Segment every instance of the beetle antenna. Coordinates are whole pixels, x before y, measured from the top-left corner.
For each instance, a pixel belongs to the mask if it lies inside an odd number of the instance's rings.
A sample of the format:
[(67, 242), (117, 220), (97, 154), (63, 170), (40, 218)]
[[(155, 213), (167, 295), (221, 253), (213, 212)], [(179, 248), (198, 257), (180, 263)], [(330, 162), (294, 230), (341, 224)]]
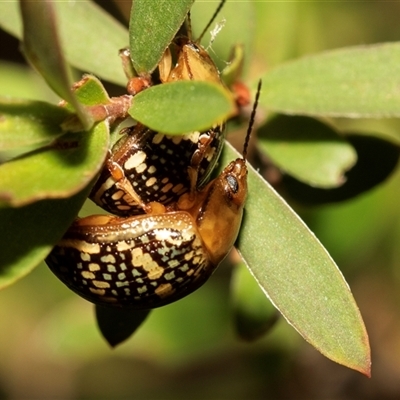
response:
[(260, 79), (258, 83), (256, 95), (255, 100), (250, 118), (243, 149), (243, 151), (242, 155), (244, 160), (246, 160), (247, 156), (247, 151), (249, 142), (253, 127), (255, 119), (256, 112), (260, 95), (262, 86), (262, 80)]
[(187, 36), (189, 39), (190, 41), (192, 38), (192, 32), (191, 15), (191, 14), (189, 9), (187, 16), (187, 21), (186, 25), (187, 31)]
[(210, 26), (214, 21), (218, 14), (222, 8), (226, 0), (221, 0), (220, 4), (219, 5), (213, 15), (206, 27), (205, 27), (203, 31), (196, 41), (198, 43), (200, 43), (203, 37), (209, 28)]

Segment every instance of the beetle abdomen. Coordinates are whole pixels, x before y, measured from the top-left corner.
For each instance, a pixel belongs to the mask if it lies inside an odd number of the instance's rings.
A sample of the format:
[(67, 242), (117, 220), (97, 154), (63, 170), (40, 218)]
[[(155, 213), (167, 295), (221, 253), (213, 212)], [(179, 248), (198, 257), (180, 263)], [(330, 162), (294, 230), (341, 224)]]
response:
[(173, 212), (159, 215), (146, 215), (129, 218), (121, 218), (106, 216), (90, 217), (77, 220), (49, 255), (46, 261), (50, 268), (67, 286), (86, 299), (97, 304), (127, 306), (134, 308), (153, 308), (165, 305), (190, 293), (203, 283), (212, 273), (214, 269), (210, 263), (199, 234), (191, 216), (185, 212)]

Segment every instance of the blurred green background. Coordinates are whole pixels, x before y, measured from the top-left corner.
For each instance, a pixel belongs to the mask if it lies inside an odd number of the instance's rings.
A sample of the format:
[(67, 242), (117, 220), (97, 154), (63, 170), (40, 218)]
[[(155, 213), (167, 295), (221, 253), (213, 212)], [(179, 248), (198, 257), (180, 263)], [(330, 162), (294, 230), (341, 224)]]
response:
[[(135, 336), (114, 350), (109, 348), (96, 327), (92, 305), (74, 295), (55, 278), (44, 264), (15, 285), (0, 292), (0, 316), (2, 323), (0, 334), (0, 399), (305, 399), (400, 399), (400, 318), (399, 303), (400, 224), (399, 189), (400, 177), (397, 172), (384, 183), (370, 192), (343, 204), (297, 210), (335, 259), (350, 285), (365, 321), (370, 336), (373, 365), (370, 379), (327, 360), (303, 340), (282, 318), (264, 338), (250, 343), (239, 341), (234, 329), (229, 294), (232, 263), (226, 262), (205, 286), (192, 295), (175, 304), (154, 311)], [(236, 27), (245, 24), (248, 34), (248, 66), (245, 80), (251, 81), (267, 69), (291, 59), (333, 48), (399, 40), (400, 2), (364, 1), (343, 2), (307, 1), (274, 2), (270, 1), (253, 1), (253, 13), (240, 12), (242, 7), (247, 10), (245, 2), (227, 1), (225, 29), (234, 32)], [(22, 64), (17, 41), (2, 32), (0, 38), (0, 95), (57, 101), (38, 77)], [(398, 120), (333, 120), (334, 125), (342, 129), (376, 131), (399, 138), (400, 126)], [(198, 1), (193, 10), (195, 33), (200, 31), (217, 3)], [(229, 50), (218, 36), (212, 46), (222, 62)], [(120, 16), (118, 9), (112, 7), (111, 11)], [(128, 4), (120, 1), (121, 9)]]

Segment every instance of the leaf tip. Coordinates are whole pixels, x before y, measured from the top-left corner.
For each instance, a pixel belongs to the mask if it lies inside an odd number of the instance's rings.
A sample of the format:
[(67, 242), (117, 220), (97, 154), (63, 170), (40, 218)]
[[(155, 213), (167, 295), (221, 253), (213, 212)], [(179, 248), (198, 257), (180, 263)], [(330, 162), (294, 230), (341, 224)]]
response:
[(358, 369), (355, 369), (364, 375), (368, 378), (371, 378), (372, 373), (371, 369), (372, 365), (370, 349), (368, 338), (366, 340), (367, 353), (365, 358), (363, 361), (362, 365), (360, 365)]

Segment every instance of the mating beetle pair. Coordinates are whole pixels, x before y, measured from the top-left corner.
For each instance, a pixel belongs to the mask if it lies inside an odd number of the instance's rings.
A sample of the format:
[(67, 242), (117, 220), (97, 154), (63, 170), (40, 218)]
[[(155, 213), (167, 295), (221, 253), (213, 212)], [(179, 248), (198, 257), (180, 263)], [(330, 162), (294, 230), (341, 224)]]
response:
[[(96, 203), (117, 216), (97, 215), (75, 220), (62, 239), (54, 248), (46, 260), (51, 270), (70, 288), (84, 298), (96, 304), (122, 306), (140, 309), (147, 309), (163, 306), (179, 299), (194, 291), (208, 279), (234, 244), (239, 231), (247, 189), (246, 149), (251, 129), (250, 123), (243, 151), (243, 157), (230, 163), (217, 178), (207, 183), (209, 177), (219, 156), (224, 138), (222, 125), (218, 125), (206, 132), (174, 137), (169, 137), (139, 125), (129, 129), (114, 147), (104, 169), (90, 196)], [(210, 68), (210, 58), (204, 49), (187, 39), (180, 49), (177, 66), (165, 75), (168, 79), (195, 79), (194, 71), (206, 70), (206, 77), (212, 70), (212, 79), (219, 79), (217, 68)], [(254, 121), (255, 104), (250, 122)], [(194, 50), (196, 57), (187, 56)]]

